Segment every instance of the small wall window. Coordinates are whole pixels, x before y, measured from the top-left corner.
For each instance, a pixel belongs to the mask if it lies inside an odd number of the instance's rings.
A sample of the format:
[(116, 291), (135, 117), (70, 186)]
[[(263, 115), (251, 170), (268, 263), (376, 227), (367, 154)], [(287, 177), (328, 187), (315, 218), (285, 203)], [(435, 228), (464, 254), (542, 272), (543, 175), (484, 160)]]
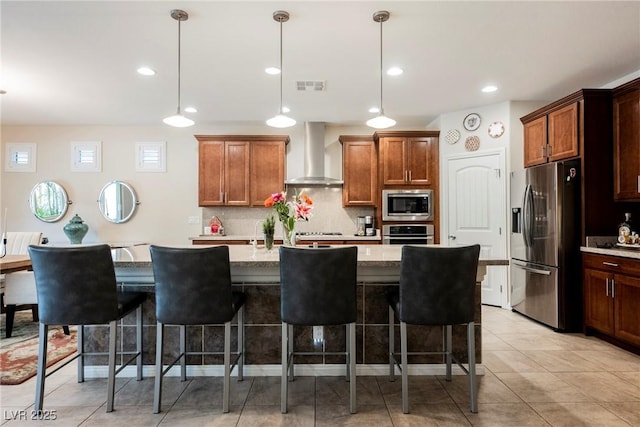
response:
[(136, 171), (141, 172), (166, 172), (166, 142), (140, 142), (136, 144)]
[(71, 142), (71, 171), (76, 172), (101, 172), (101, 141), (97, 141), (93, 142)]
[(5, 171), (8, 172), (36, 172), (36, 143), (8, 143), (6, 146)]

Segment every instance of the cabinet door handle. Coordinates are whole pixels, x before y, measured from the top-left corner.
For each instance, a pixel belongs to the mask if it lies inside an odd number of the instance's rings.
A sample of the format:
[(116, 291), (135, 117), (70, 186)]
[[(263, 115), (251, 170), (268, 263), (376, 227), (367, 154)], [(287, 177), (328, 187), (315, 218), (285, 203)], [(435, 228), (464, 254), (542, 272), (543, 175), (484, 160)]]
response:
[(220, 198), (222, 203), (224, 203), (224, 192), (221, 191), (220, 194)]
[(552, 147), (551, 145), (547, 145), (547, 156), (550, 157), (552, 153)]
[(615, 298), (615, 279), (612, 279), (611, 282), (611, 297), (614, 298)]
[(408, 173), (408, 181), (411, 182), (412, 178), (411, 170), (409, 170)]
[(602, 262), (603, 265), (614, 267), (618, 267), (618, 264), (609, 262)]
[(637, 180), (637, 192), (639, 192), (640, 194), (640, 175), (638, 175)]
[(546, 146), (542, 146), (541, 148), (542, 154), (543, 159), (545, 157), (547, 157), (546, 152)]
[(609, 295), (609, 280), (607, 277), (606, 280), (605, 294), (608, 298)]

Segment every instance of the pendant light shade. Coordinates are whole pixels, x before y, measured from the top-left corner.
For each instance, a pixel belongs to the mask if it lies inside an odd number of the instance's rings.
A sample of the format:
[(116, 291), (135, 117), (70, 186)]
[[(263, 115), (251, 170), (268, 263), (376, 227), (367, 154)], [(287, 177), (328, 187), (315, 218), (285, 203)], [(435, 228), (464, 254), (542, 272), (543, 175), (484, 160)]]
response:
[(374, 22), (380, 23), (380, 101), (379, 112), (377, 116), (367, 121), (366, 124), (372, 128), (383, 129), (391, 127), (395, 125), (396, 121), (384, 115), (383, 100), (383, 50), (382, 23), (389, 19), (390, 15), (389, 11), (379, 11), (374, 13), (373, 18)]
[(188, 20), (188, 13), (182, 10), (176, 9), (171, 11), (171, 17), (178, 21), (178, 83), (177, 110), (176, 114), (165, 118), (163, 122), (168, 125), (176, 127), (186, 127), (194, 125), (194, 121), (182, 115), (180, 103), (181, 89), (181, 22)]
[(282, 74), (283, 76), (282, 65), (283, 52), (282, 43), (282, 23), (289, 20), (289, 14), (285, 11), (277, 11), (273, 13), (273, 18), (275, 21), (280, 23), (280, 91), (280, 107), (277, 115), (267, 120), (266, 124), (272, 127), (283, 128), (294, 126), (297, 122), (292, 118), (287, 116), (283, 110), (283, 105)]

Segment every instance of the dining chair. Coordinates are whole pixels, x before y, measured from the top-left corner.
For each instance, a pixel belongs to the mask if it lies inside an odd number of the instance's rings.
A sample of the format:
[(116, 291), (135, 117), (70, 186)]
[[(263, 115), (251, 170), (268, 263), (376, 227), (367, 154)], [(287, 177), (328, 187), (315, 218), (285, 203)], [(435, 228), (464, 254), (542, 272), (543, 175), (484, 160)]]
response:
[[(244, 329), (243, 310), (245, 299), (245, 293), (232, 290), (228, 245), (203, 248), (175, 248), (150, 245), (150, 251), (155, 281), (156, 310), (157, 326), (154, 402), (153, 413), (161, 412), (162, 383), (163, 377), (173, 365), (180, 361), (181, 380), (186, 381), (186, 356), (191, 355), (224, 355), (223, 403), (223, 413), (229, 412), (230, 398), (230, 373), (237, 366), (238, 381), (243, 380), (244, 353)], [(224, 347), (222, 352), (186, 351), (186, 325), (216, 325), (224, 324)], [(179, 355), (165, 369), (163, 363), (165, 325), (178, 325), (180, 334), (179, 343)], [(231, 361), (231, 323), (236, 314), (238, 323), (237, 348), (234, 361)]]
[[(452, 360), (468, 375), (471, 412), (477, 413), (477, 387), (475, 363), (475, 307), (476, 275), (480, 249), (480, 245), (454, 247), (404, 246), (402, 250), (399, 286), (391, 289), (388, 294), (389, 312), (389, 357), (390, 379), (394, 380), (395, 366), (400, 367), (402, 382), (402, 413), (409, 413), (408, 376), (408, 356), (431, 354), (444, 355), (446, 366), (446, 380), (451, 382)], [(407, 339), (407, 324), (418, 325), (444, 326), (444, 342), (442, 351), (420, 352), (408, 352)], [(452, 325), (467, 324), (468, 369), (454, 355), (452, 349)], [(395, 335), (394, 316), (400, 320), (401, 364), (397, 364), (394, 339)]]
[[(135, 360), (137, 369), (137, 379), (142, 381), (142, 306), (148, 294), (141, 292), (118, 292), (111, 250), (107, 244), (72, 247), (55, 247), (30, 245), (28, 249), (34, 272), (38, 300), (39, 324), (39, 344), (35, 407), (35, 411), (42, 411), (46, 378), (74, 360), (78, 359), (78, 382), (84, 382), (85, 356), (108, 355), (108, 377), (106, 411), (113, 412), (115, 389), (115, 377), (123, 369)], [(50, 372), (46, 373), (47, 363), (48, 326), (61, 325), (77, 325), (78, 350), (75, 356)], [(108, 353), (84, 352), (84, 325), (109, 324)], [(118, 322), (134, 310), (136, 314), (136, 351), (117, 351), (117, 340)], [(116, 356), (131, 356), (116, 369)]]
[[(350, 413), (356, 413), (356, 345), (355, 328), (357, 316), (356, 285), (357, 247), (310, 249), (281, 246), (279, 250), (280, 262), (282, 359), (281, 394), (281, 412), (286, 414), (288, 401), (288, 382), (294, 380), (294, 356), (298, 355), (346, 355), (346, 377), (350, 384)], [(314, 326), (345, 325), (346, 329), (345, 352), (318, 351), (308, 352), (294, 351), (294, 326)]]

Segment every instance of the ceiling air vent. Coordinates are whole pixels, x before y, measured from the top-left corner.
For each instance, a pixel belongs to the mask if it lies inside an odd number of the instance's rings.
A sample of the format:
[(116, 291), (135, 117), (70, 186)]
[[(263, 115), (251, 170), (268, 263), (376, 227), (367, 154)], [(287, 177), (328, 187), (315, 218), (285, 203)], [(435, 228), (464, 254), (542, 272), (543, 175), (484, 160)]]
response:
[(296, 86), (298, 91), (324, 91), (326, 87), (326, 81), (296, 81)]

